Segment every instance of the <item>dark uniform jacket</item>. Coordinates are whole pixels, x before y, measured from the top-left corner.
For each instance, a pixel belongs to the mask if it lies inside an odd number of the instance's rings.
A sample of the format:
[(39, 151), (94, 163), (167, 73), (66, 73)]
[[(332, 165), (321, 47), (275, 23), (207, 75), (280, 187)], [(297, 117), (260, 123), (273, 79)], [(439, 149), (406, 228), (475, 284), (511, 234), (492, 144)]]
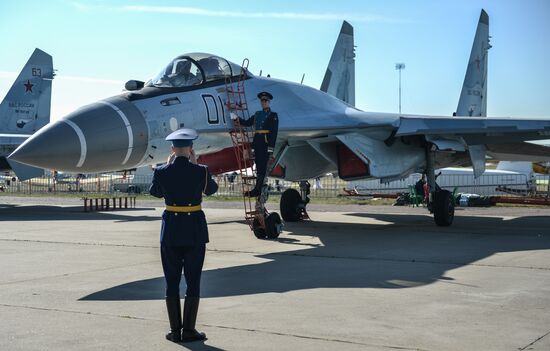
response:
[[(216, 192), (218, 187), (205, 166), (192, 164), (186, 157), (179, 157), (175, 159), (173, 163), (160, 166), (155, 169), (152, 184), (150, 188), (150, 194), (156, 197), (165, 199), (165, 204), (173, 206), (192, 206), (201, 204), (203, 194), (210, 195)], [(205, 216), (203, 210), (188, 213), (178, 212), (173, 212), (165, 210), (162, 216), (161, 239), (162, 244), (174, 246), (191, 246), (208, 242), (209, 238)]]
[(255, 133), (253, 141), (253, 146), (266, 146), (272, 149), (275, 145), (277, 139), (278, 127), (278, 117), (277, 113), (270, 110), (266, 111), (262, 110), (258, 111), (247, 120), (239, 119), (241, 125), (246, 126), (255, 126), (255, 131), (262, 130), (266, 130), (270, 132), (266, 134)]

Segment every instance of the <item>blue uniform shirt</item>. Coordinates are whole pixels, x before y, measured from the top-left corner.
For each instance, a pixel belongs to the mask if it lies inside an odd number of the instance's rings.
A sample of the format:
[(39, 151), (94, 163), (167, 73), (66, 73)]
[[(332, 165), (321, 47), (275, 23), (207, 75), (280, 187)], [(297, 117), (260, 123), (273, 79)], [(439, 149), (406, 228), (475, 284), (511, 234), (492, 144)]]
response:
[[(173, 163), (164, 165), (156, 168), (154, 174), (152, 184), (150, 188), (150, 194), (156, 197), (165, 199), (165, 204), (173, 206), (192, 206), (199, 205), (202, 200), (202, 194), (210, 195), (216, 192), (218, 187), (205, 166), (193, 164), (185, 157), (180, 156), (175, 159)], [(203, 210), (189, 213), (165, 211), (162, 216), (161, 243), (172, 246), (191, 246), (209, 242), (205, 216)]]
[(268, 110), (267, 112), (263, 110), (259, 110), (261, 111), (257, 111), (254, 115), (255, 121), (255, 129), (257, 130), (261, 130), (265, 129), (264, 125), (267, 118), (271, 113), (271, 110)]
[(254, 135), (253, 144), (254, 148), (268, 148), (266, 147), (274, 148), (276, 142), (278, 131), (278, 114), (268, 109), (267, 111), (261, 110), (257, 111), (247, 120), (239, 118), (240, 124), (247, 127), (254, 125), (256, 131), (261, 130), (266, 130), (270, 132), (267, 134), (261, 134), (257, 133)]

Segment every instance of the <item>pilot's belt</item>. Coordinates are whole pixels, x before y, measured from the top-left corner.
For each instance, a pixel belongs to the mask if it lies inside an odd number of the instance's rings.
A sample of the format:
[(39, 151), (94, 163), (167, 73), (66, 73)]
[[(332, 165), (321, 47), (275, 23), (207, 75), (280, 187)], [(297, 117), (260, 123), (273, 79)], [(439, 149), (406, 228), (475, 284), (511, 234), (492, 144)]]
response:
[(166, 210), (172, 212), (185, 212), (183, 213), (197, 212), (201, 210), (202, 208), (200, 204), (199, 205), (189, 206), (176, 206), (166, 205)]
[(255, 133), (260, 134), (269, 134), (270, 132), (270, 130), (256, 130)]

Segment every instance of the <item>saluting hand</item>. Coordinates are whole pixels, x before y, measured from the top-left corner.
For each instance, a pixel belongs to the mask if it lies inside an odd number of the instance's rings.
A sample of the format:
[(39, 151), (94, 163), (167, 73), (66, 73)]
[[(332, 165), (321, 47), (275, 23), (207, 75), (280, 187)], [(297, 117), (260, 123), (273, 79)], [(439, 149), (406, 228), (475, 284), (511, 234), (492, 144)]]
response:
[(193, 149), (191, 149), (189, 160), (191, 163), (196, 164), (197, 164), (197, 158), (195, 153)]
[(168, 158), (167, 161), (168, 165), (169, 164), (173, 163), (176, 157), (176, 155), (173, 151)]

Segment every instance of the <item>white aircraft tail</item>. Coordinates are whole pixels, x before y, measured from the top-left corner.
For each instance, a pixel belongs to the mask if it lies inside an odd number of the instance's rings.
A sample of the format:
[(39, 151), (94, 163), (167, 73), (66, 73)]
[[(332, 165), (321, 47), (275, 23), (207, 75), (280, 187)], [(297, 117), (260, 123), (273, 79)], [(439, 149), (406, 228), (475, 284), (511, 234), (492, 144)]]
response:
[(51, 93), (52, 80), (54, 76), (52, 58), (50, 55), (39, 49), (35, 49), (33, 53), (22, 70), (0, 105), (0, 133), (15, 134), (31, 134), (33, 133), (48, 123), (50, 119)]
[(490, 43), (489, 28), (489, 15), (482, 9), (479, 20), (471, 52), (461, 93), (458, 105), (456, 112), (456, 116), (473, 116), (478, 117), (487, 115), (487, 77), (488, 51), (491, 47)]
[(331, 56), (320, 90), (332, 95), (349, 104), (355, 107), (355, 60), (354, 43), (353, 28), (348, 22), (344, 21)]

